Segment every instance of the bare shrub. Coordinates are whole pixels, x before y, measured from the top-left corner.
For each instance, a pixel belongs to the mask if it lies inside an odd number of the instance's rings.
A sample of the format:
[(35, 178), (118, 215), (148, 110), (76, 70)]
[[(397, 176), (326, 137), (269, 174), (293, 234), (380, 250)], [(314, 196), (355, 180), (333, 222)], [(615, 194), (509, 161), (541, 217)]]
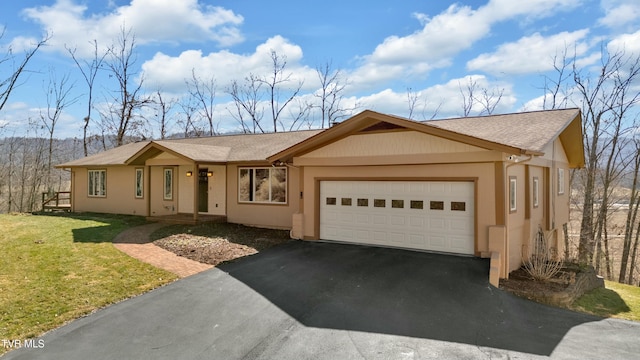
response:
[(546, 281), (554, 277), (563, 267), (563, 263), (560, 259), (555, 248), (549, 246), (551, 232), (546, 233), (539, 227), (534, 240), (533, 243), (532, 253), (525, 257), (524, 264), (523, 266), (529, 275), (536, 280), (542, 281)]

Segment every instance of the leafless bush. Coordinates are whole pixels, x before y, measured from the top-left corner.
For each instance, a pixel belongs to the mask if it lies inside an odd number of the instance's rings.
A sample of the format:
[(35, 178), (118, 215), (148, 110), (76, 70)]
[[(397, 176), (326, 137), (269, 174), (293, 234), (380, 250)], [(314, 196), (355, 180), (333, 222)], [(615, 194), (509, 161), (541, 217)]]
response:
[(549, 247), (551, 232), (546, 233), (540, 228), (539, 228), (532, 245), (532, 253), (525, 256), (524, 265), (523, 265), (528, 274), (536, 280), (546, 281), (554, 277), (563, 267), (563, 263), (558, 256), (557, 251), (554, 247)]

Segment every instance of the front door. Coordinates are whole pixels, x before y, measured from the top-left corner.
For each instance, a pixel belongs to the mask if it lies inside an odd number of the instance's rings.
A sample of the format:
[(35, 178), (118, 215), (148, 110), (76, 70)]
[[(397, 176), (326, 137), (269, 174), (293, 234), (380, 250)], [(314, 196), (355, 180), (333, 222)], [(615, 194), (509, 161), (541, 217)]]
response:
[(199, 177), (198, 175), (199, 181), (199, 196), (198, 203), (199, 201), (198, 211), (204, 213), (208, 212), (208, 175), (207, 177), (208, 169), (206, 168), (200, 168), (199, 171)]

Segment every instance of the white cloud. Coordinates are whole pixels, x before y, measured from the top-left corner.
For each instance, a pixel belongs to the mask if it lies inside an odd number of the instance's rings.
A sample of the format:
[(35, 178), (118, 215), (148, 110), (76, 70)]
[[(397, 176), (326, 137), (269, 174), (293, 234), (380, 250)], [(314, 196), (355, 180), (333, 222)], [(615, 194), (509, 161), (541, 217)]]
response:
[(482, 54), (467, 63), (467, 69), (473, 71), (479, 70), (498, 75), (505, 74), (522, 74), (548, 71), (553, 69), (553, 60), (555, 56), (560, 56), (566, 50), (579, 57), (585, 54), (590, 47), (585, 41), (589, 32), (588, 28), (572, 32), (564, 32), (546, 37), (536, 33), (530, 36), (524, 37), (515, 42), (500, 45), (495, 52)]
[(52, 37), (46, 49), (64, 51), (64, 46), (78, 47), (78, 55), (91, 56), (92, 50), (89, 42), (97, 39), (99, 46), (108, 46), (120, 33), (123, 26), (134, 33), (138, 44), (161, 42), (166, 43), (212, 41), (221, 46), (226, 46), (241, 42), (243, 38), (238, 27), (243, 23), (243, 17), (223, 8), (201, 4), (196, 0), (132, 0), (130, 4), (113, 8), (112, 12), (101, 14), (86, 14), (88, 7), (77, 3), (73, 0), (57, 0), (53, 5), (28, 8), (22, 12), (26, 17), (40, 24)]
[(480, 17), (476, 16), (476, 12), (467, 6), (461, 7), (457, 5), (451, 5), (446, 11), (430, 19), (423, 15), (419, 19), (425, 24), (422, 29), (407, 36), (391, 36), (385, 39), (382, 44), (378, 45), (372, 54), (368, 57), (368, 61), (378, 64), (395, 64), (407, 62), (429, 62), (450, 56), (469, 46), (476, 40), (484, 36), (490, 30), (490, 24)]
[(621, 51), (631, 55), (640, 56), (640, 29), (634, 33), (623, 34), (616, 37), (607, 45), (608, 49), (611, 53), (615, 53)]
[[(470, 75), (462, 78), (452, 79), (445, 83), (432, 86), (415, 91), (418, 99), (414, 111), (413, 119), (430, 119), (435, 113), (437, 118), (457, 117), (463, 115), (461, 87), (464, 90), (469, 82), (475, 82), (477, 90), (487, 89), (489, 93), (493, 92), (497, 94), (502, 91), (502, 97), (496, 108), (495, 113), (510, 111), (516, 100), (511, 84), (500, 82), (493, 82), (482, 75)], [(408, 116), (409, 108), (407, 92), (397, 92), (391, 89), (384, 90), (367, 96), (360, 97), (357, 101), (365, 108), (401, 116)], [(481, 104), (477, 103), (473, 108), (471, 114), (475, 115), (483, 111)], [(476, 96), (481, 95), (476, 92)]]
[(579, 6), (584, 0), (530, 0), (524, 1), (502, 0), (491, 0), (487, 5), (479, 9), (483, 16), (493, 22), (502, 21), (522, 16), (528, 21), (553, 15), (559, 11), (565, 11), (573, 9)]
[(636, 0), (603, 0), (601, 3), (602, 7), (605, 12), (604, 16), (598, 20), (598, 23), (605, 26), (613, 28), (617, 28), (634, 24), (637, 24), (640, 17), (640, 3)]
[(450, 65), (453, 57), (462, 51), (471, 47), (474, 43), (490, 34), (491, 28), (495, 23), (521, 17), (528, 19), (549, 16), (558, 11), (571, 9), (579, 5), (580, 0), (533, 0), (524, 2), (508, 0), (491, 0), (485, 5), (473, 10), (470, 6), (451, 5), (444, 12), (432, 17), (419, 13), (412, 14), (421, 23), (422, 28), (406, 36), (390, 36), (377, 46), (371, 54), (361, 57), (362, 65), (353, 75), (354, 79), (366, 80), (371, 83), (393, 79), (399, 75), (412, 76), (426, 73), (435, 68), (441, 68)]
[(250, 74), (258, 76), (268, 76), (273, 69), (271, 55), (272, 50), (280, 56), (286, 57), (286, 62), (285, 74), (291, 74), (289, 85), (296, 86), (299, 81), (305, 81), (305, 88), (315, 85), (316, 75), (315, 70), (301, 64), (303, 54), (301, 48), (280, 36), (274, 36), (256, 47), (255, 52), (248, 54), (236, 54), (226, 50), (210, 53), (205, 55), (199, 50), (188, 50), (175, 57), (170, 56), (163, 53), (158, 53), (151, 59), (142, 64), (146, 85), (155, 88), (161, 88), (166, 91), (183, 91), (185, 86), (185, 79), (191, 79), (193, 69), (200, 78), (215, 78), (218, 85), (224, 87), (234, 80), (240, 81)]

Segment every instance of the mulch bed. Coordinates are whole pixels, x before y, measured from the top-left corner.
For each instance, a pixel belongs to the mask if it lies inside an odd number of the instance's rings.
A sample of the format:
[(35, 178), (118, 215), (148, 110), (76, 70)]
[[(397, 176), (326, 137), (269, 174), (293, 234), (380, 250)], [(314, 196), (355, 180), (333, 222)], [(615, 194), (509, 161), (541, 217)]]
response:
[(500, 279), (500, 288), (520, 296), (524, 295), (531, 300), (532, 294), (544, 292), (561, 292), (569, 286), (571, 282), (570, 275), (568, 276), (566, 272), (559, 273), (555, 278), (548, 281), (538, 281), (532, 278), (522, 267), (509, 274), (509, 279)]
[(229, 261), (246, 256), (252, 255), (267, 248), (287, 242), (290, 239), (274, 238), (255, 238), (245, 241), (245, 244), (241, 243), (231, 242), (224, 238), (218, 237), (208, 237), (189, 234), (176, 234), (154, 241), (154, 244), (178, 255), (200, 262), (216, 266), (221, 263)]

